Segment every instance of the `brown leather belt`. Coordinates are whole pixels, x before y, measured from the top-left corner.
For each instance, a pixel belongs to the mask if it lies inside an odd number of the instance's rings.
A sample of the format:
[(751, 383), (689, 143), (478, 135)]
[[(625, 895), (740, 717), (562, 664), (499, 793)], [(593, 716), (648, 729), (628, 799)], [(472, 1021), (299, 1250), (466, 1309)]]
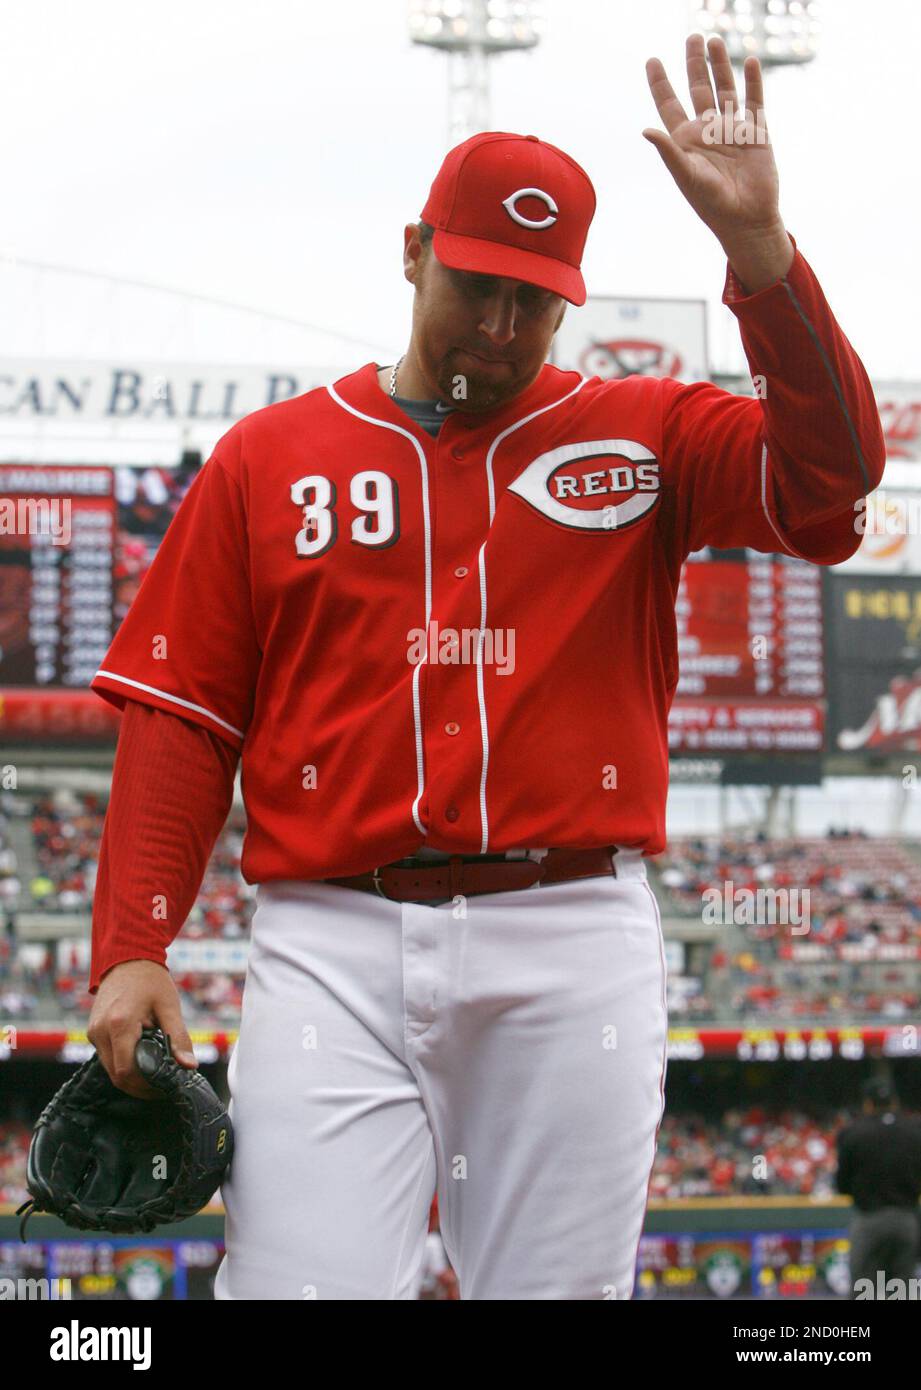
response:
[(462, 855), (452, 856), (447, 863), (430, 863), (420, 860), (407, 864), (401, 860), (355, 876), (327, 878), (325, 882), (379, 895), (399, 902), (424, 902), (440, 899), (516, 890), (537, 884), (545, 886), (557, 882), (607, 875), (616, 877), (616, 845), (592, 849), (550, 849), (541, 861), (482, 857), (466, 861)]

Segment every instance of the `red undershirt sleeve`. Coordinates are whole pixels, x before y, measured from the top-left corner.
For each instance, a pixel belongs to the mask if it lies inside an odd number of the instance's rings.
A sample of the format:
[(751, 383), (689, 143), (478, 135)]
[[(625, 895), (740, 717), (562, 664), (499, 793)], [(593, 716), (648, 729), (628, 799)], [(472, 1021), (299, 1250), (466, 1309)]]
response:
[(201, 725), (130, 699), (125, 702), (115, 757), (109, 805), (103, 829), (93, 907), (90, 993), (95, 993), (104, 974), (119, 962), (144, 958), (166, 966), (166, 949), (186, 920), (200, 888), (212, 849), (223, 827), (232, 802), (234, 778), (239, 755), (226, 740)]

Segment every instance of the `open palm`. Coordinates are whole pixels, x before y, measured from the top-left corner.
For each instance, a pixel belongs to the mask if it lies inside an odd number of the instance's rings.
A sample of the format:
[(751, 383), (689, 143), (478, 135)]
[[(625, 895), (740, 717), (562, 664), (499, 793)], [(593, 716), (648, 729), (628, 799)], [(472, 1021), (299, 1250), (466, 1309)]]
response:
[[(765, 125), (761, 65), (755, 57), (745, 59), (745, 105), (740, 107), (728, 51), (722, 39), (711, 37), (708, 54), (702, 35), (689, 35), (686, 47), (687, 76), (695, 118), (690, 118), (672, 88), (662, 63), (655, 57), (645, 65), (650, 88), (666, 132), (650, 128), (643, 131), (644, 137), (654, 144), (678, 186), (692, 207), (723, 243), (778, 224), (779, 180)], [(747, 138), (743, 144), (732, 124), (744, 117)], [(715, 95), (707, 62), (708, 55), (716, 88)]]

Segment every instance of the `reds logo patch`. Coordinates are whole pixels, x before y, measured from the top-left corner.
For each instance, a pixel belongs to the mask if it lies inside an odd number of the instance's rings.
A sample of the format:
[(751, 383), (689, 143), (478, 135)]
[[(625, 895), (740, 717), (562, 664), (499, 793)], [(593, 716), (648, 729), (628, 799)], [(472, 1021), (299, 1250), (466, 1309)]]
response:
[(535, 458), (510, 485), (509, 489), (552, 520), (577, 529), (617, 531), (630, 526), (653, 509), (660, 496), (659, 462), (646, 446), (632, 440), (615, 439), (589, 441), (559, 446)]
[[(520, 225), (531, 230), (542, 230), (551, 226), (556, 222), (559, 211), (558, 206), (550, 194), (536, 187), (527, 187), (518, 190), (503, 201), (502, 205), (513, 220)], [(519, 199), (532, 199), (544, 204), (546, 211), (544, 216), (539, 220), (529, 218), (518, 210), (517, 203)]]

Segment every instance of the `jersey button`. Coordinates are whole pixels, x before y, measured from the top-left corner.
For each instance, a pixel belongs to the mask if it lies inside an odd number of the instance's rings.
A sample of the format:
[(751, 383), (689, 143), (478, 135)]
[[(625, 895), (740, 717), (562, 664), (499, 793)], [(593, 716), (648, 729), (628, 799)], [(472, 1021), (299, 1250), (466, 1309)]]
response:
[(465, 457), (465, 452), (462, 448), (454, 447), (451, 452), (453, 459), (460, 461)]
[(459, 816), (459, 812), (457, 808), (453, 806), (449, 806), (445, 812), (445, 818), (450, 822), (455, 822)]
[(445, 724), (445, 732), (449, 735), (457, 735), (460, 731), (460, 726), (456, 721), (451, 721)]
[(456, 577), (461, 578), (465, 577), (468, 573), (468, 567), (464, 566), (460, 566), (455, 569), (454, 573)]

